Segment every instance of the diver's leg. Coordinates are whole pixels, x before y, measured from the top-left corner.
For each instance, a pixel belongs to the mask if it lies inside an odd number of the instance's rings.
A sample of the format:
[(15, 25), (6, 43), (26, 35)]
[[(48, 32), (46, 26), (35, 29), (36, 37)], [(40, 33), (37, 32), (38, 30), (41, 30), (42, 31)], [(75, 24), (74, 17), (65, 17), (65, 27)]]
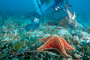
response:
[(38, 0), (38, 4), (41, 5), (41, 1), (39, 0)]
[(38, 1), (39, 0), (33, 0), (36, 10), (36, 11), (39, 15), (43, 15), (42, 14)]
[(49, 0), (49, 2), (47, 4), (46, 2), (42, 4), (41, 9), (44, 14), (50, 7), (54, 5), (55, 0)]

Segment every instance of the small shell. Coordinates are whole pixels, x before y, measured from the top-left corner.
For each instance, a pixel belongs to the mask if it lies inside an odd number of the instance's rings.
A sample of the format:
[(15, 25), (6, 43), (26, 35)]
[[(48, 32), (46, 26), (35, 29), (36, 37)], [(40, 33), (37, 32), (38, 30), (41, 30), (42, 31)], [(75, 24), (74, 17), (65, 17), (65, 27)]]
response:
[(1, 37), (0, 40), (2, 40)]
[(77, 55), (76, 52), (73, 56), (73, 58), (78, 59), (79, 59), (79, 55)]

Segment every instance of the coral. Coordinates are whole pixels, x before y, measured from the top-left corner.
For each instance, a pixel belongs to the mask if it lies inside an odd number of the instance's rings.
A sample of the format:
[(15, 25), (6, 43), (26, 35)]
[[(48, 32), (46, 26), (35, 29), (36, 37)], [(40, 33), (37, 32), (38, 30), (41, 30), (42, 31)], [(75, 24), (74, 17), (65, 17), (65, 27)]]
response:
[(65, 35), (71, 35), (67, 29), (60, 29), (59, 31), (58, 29), (58, 34), (62, 36)]
[(65, 17), (60, 20), (59, 21), (58, 25), (59, 25), (66, 28), (68, 27), (68, 22), (69, 24), (68, 19), (69, 18)]

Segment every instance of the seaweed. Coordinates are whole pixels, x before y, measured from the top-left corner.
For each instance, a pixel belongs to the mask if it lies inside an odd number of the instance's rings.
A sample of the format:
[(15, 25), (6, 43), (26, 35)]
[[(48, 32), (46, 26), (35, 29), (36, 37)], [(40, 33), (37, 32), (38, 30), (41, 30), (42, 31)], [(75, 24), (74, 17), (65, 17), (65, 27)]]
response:
[(19, 49), (18, 50), (22, 48), (23, 44), (19, 42), (18, 43), (14, 43), (16, 44), (12, 47), (15, 49)]

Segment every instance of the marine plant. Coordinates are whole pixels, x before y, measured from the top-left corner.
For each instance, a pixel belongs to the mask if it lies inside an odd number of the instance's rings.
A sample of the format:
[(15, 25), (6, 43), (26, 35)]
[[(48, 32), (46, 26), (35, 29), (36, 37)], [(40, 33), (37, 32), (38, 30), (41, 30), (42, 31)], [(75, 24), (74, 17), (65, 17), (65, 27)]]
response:
[(18, 43), (14, 43), (16, 44), (12, 47), (15, 49), (19, 49), (18, 50), (22, 48), (23, 44), (19, 42)]

